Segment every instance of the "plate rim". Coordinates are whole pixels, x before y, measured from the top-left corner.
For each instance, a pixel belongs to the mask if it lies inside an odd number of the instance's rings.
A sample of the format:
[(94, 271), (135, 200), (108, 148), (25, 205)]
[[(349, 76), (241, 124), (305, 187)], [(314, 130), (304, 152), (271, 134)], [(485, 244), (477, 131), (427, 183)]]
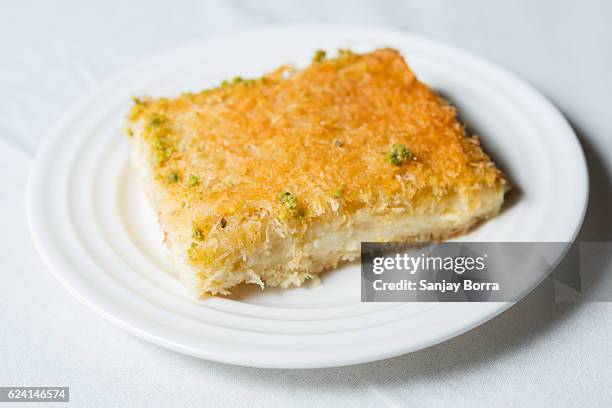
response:
[[(201, 350), (193, 349), (145, 331), (114, 315), (86, 297), (64, 277), (49, 246), (54, 244), (45, 241), (37, 228), (41, 214), (37, 210), (35, 199), (36, 192), (44, 178), (45, 153), (61, 139), (63, 128), (70, 123), (83, 107), (95, 100), (99, 93), (119, 79), (140, 71), (145, 67), (182, 50), (204, 45), (210, 42), (257, 33), (311, 30), (325, 30), (355, 32), (389, 36), (402, 36), (420, 42), (425, 45), (431, 44), (465, 56), (487, 66), (491, 67), (523, 85), (547, 104), (561, 121), (565, 123), (575, 142), (576, 152), (580, 152), (577, 164), (581, 164), (579, 171), (584, 183), (581, 213), (568, 243), (574, 241), (580, 229), (587, 211), (589, 192), (589, 176), (585, 155), (579, 140), (571, 126), (555, 105), (531, 85), (513, 73), (488, 61), (484, 58), (421, 35), (402, 31), (377, 27), (358, 28), (344, 25), (332, 24), (300, 24), (271, 26), (250, 30), (246, 30), (190, 42), (169, 49), (126, 67), (99, 84), (67, 110), (50, 130), (39, 146), (28, 179), (26, 208), (29, 228), (36, 248), (45, 264), (60, 283), (83, 304), (112, 323), (143, 339), (172, 350), (209, 360), (244, 366), (278, 368), (302, 368), (331, 367), (357, 364), (391, 357), (422, 349), (442, 342), (471, 330), (510, 308), (516, 302), (499, 302), (495, 308), (489, 303), (489, 311), (480, 315), (480, 318), (454, 332), (418, 345), (400, 350), (379, 351), (375, 356), (370, 354), (348, 358), (327, 359), (323, 361), (309, 362), (288, 366), (270, 361), (244, 361), (243, 357), (235, 358), (222, 355), (206, 353)], [(556, 262), (563, 260), (564, 253)], [(525, 295), (533, 289), (536, 285), (527, 291)]]

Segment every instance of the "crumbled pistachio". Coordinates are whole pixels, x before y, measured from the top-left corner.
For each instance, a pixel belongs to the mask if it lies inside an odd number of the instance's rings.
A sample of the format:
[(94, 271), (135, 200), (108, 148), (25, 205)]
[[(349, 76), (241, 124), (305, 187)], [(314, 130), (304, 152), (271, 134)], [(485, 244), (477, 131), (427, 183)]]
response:
[(191, 187), (195, 186), (199, 184), (199, 178), (197, 175), (191, 174), (189, 178), (188, 185)]
[(145, 101), (141, 98), (133, 96), (131, 98), (134, 104), (137, 105), (144, 105), (145, 103)]
[(148, 124), (153, 127), (157, 127), (164, 123), (167, 119), (162, 115), (158, 113), (154, 112), (148, 118)]
[(131, 108), (129, 112), (128, 117), (130, 120), (134, 120), (138, 119), (145, 109), (146, 101), (143, 99), (136, 97), (132, 97), (133, 104), (134, 104)]
[(164, 117), (158, 114), (152, 114), (147, 119), (147, 126), (145, 126), (143, 133), (143, 137), (149, 144), (153, 150), (157, 166), (160, 166), (171, 157), (175, 150), (170, 138), (169, 128), (161, 125), (165, 120)]
[(220, 223), (219, 221), (219, 225), (223, 230), (227, 225), (227, 220), (225, 218), (221, 218)]
[(194, 240), (198, 241), (202, 241), (204, 240), (206, 235), (206, 231), (202, 228), (194, 224), (192, 236)]
[(206, 251), (200, 248), (197, 242), (192, 242), (188, 248), (187, 253), (189, 260), (193, 263), (197, 263), (210, 264), (212, 260), (211, 256), (207, 256)]
[(347, 57), (353, 55), (353, 52), (349, 49), (345, 48), (341, 48), (339, 49), (338, 50), (338, 56), (341, 57)]
[(326, 52), (323, 50), (319, 49), (318, 51), (317, 49), (313, 57), (313, 61), (319, 63), (325, 60), (326, 56)]
[(345, 185), (342, 182), (336, 189), (334, 195), (337, 198), (341, 198), (344, 192)]
[(300, 217), (304, 216), (305, 212), (303, 208), (299, 204), (298, 200), (292, 193), (285, 191), (280, 194), (279, 196), (281, 204), (288, 212), (295, 216)]
[(198, 242), (192, 242), (189, 247), (187, 251), (188, 256), (191, 263), (195, 264), (196, 263), (206, 265), (211, 265), (214, 261), (214, 253), (204, 248), (199, 248)]
[(170, 145), (165, 136), (159, 135), (154, 135), (153, 138), (150, 142), (155, 151), (155, 155), (157, 166), (162, 165), (165, 161), (169, 159), (174, 152), (174, 147)]
[(239, 76), (235, 76), (231, 81), (232, 82), (224, 81), (226, 83), (221, 85), (224, 86), (231, 84), (242, 84), (246, 87), (249, 87), (253, 85), (257, 82), (255, 79), (245, 79)]
[(392, 145), (391, 145), (389, 149), (386, 154), (387, 160), (392, 164), (396, 166), (400, 166), (410, 160), (414, 160), (414, 155), (406, 146), (402, 144), (397, 143)]
[(170, 171), (167, 176), (167, 181), (171, 183), (176, 183), (179, 179), (179, 174), (175, 171)]
[(127, 128), (126, 131), (127, 135), (130, 137), (132, 137), (134, 133), (132, 129), (131, 128)]
[(298, 205), (297, 200), (294, 195), (289, 192), (286, 191), (281, 193), (279, 197), (282, 205), (286, 208), (290, 210), (292, 210), (297, 209)]
[(229, 85), (231, 83), (227, 80), (223, 80), (220, 85), (221, 87), (225, 87)]
[(160, 165), (162, 164), (171, 157), (172, 153), (174, 153), (174, 148), (172, 147), (167, 147), (162, 150), (158, 151), (156, 157), (157, 164)]
[(193, 242), (192, 242), (189, 247), (187, 252), (190, 260), (194, 261), (196, 260), (197, 252), (197, 247), (198, 247), (197, 243)]

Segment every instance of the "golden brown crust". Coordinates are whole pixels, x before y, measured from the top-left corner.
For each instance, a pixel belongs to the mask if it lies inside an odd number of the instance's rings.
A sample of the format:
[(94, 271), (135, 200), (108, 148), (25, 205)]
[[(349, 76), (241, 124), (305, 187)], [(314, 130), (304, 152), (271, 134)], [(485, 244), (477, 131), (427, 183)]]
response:
[[(457, 122), (455, 110), (418, 81), (399, 53), (392, 49), (381, 49), (361, 55), (343, 51), (334, 59), (319, 59), (300, 72), (285, 66), (257, 80), (240, 80), (195, 94), (185, 94), (174, 99), (138, 100), (129, 117), (128, 132), (145, 141), (150, 148), (150, 161), (157, 187), (163, 192), (159, 203), (160, 221), (176, 240), (186, 246), (192, 265), (211, 266), (224, 261), (218, 247), (234, 246), (245, 253), (264, 240), (271, 227), (296, 236), (304, 233), (313, 221), (332, 216), (349, 218), (357, 211), (365, 208), (380, 216), (394, 208), (402, 208), (408, 217), (425, 212), (457, 194), (477, 197), (481, 191), (506, 189), (508, 185), (501, 173), (481, 149), (477, 138), (467, 136), (462, 125)], [(396, 167), (385, 156), (393, 144), (405, 145), (415, 157)], [(289, 192), (293, 201), (289, 204), (280, 197), (283, 192)]]

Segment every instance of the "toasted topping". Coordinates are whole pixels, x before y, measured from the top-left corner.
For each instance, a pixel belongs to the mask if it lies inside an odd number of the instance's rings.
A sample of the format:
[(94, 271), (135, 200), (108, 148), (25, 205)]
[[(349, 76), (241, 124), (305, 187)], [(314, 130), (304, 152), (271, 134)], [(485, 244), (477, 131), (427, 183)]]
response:
[[(248, 250), (254, 244), (248, 237), (254, 234), (286, 234), (288, 229), (307, 228), (317, 220), (339, 214), (347, 219), (363, 208), (380, 208), (381, 213), (390, 208), (405, 207), (407, 211), (433, 205), (443, 197), (456, 191), (477, 192), (492, 186), (504, 187), (503, 177), (480, 148), (478, 140), (467, 136), (464, 127), (457, 122), (455, 111), (415, 77), (398, 52), (390, 49), (382, 49), (365, 54), (342, 53), (337, 57), (328, 56), (320, 62), (315, 61), (300, 71), (284, 66), (267, 74), (250, 86), (240, 82), (170, 99), (143, 99), (133, 106), (142, 109), (136, 120), (128, 120), (128, 128), (134, 129), (134, 142), (147, 142), (156, 181), (164, 189), (162, 217), (166, 224), (187, 225), (186, 248), (192, 240), (190, 227), (192, 219), (212, 227), (220, 248), (239, 244)], [(170, 184), (166, 178), (171, 171), (178, 172), (178, 183)], [(209, 255), (207, 246), (200, 242), (196, 251)], [(226, 229), (220, 229), (222, 216), (227, 220)], [(335, 209), (331, 201), (341, 201), (341, 207)], [(276, 225), (279, 217), (288, 224)], [(300, 219), (300, 225), (293, 225), (292, 219)], [(402, 147), (390, 149), (395, 143)]]

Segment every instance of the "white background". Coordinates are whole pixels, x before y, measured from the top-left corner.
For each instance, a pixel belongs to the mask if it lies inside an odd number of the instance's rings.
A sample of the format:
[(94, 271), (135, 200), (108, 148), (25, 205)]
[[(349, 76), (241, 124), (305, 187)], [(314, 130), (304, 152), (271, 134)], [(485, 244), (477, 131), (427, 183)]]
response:
[[(470, 332), (432, 348), (390, 360), (346, 368), (294, 371), (241, 368), (203, 361), (170, 352), (137, 339), (117, 329), (77, 303), (47, 272), (31, 243), (25, 216), (24, 195), (28, 170), (39, 142), (64, 110), (105, 79), (136, 61), (182, 43), (237, 30), (278, 23), (335, 22), (401, 28), (452, 44), (489, 59), (525, 78), (554, 102), (574, 126), (588, 158), (591, 181), (590, 205), (579, 240), (612, 242), (612, 2), (601, 1), (272, 1), (162, 2), (150, 1), (50, 2), (7, 1), (0, 3), (0, 271), (0, 386), (70, 386), (72, 406), (301, 406), (546, 406), (610, 406), (612, 402), (612, 303), (554, 304), (540, 301), (536, 292), (499, 317)], [(612, 273), (612, 264), (602, 270), (602, 280)]]

